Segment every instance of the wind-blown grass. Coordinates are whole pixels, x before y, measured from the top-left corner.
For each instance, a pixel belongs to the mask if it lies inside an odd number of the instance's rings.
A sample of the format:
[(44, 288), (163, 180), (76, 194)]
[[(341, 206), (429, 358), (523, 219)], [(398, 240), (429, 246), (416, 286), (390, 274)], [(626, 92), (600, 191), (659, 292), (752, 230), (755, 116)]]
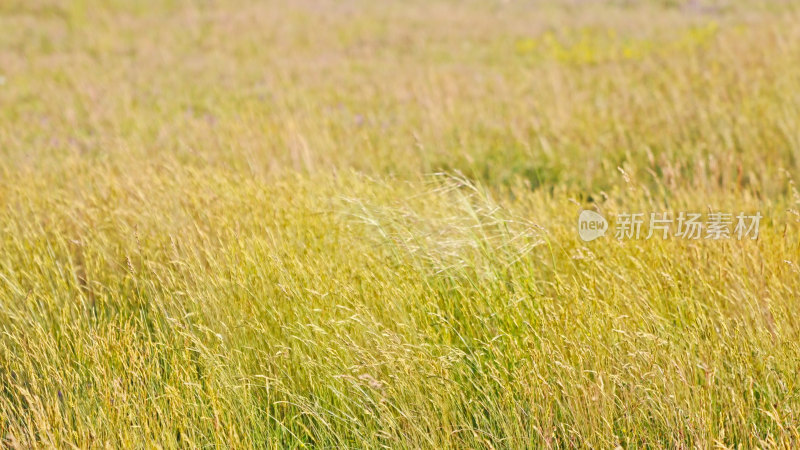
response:
[[(789, 5), (732, 4), (726, 7), (590, 4), (300, 2), (268, 5), (231, 0), (223, 2), (72, 3), (11, 1), (0, 11), (0, 236), (0, 437), (4, 445), (22, 447), (427, 447), (791, 447), (800, 444), (800, 325), (796, 316), (800, 286), (797, 171), (800, 72), (797, 15)], [(583, 207), (612, 218), (623, 212), (697, 211), (761, 212), (759, 240), (579, 240), (575, 220)]]

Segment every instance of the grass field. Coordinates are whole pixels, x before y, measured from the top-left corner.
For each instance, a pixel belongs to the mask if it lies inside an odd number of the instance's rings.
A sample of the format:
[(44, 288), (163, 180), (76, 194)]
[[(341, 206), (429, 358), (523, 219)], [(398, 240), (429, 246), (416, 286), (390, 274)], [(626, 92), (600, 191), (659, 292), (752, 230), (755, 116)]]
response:
[[(293, 2), (4, 0), (0, 2), (0, 441), (4, 447), (518, 448), (522, 447), (783, 448), (800, 446), (800, 196), (795, 185), (800, 165), (800, 11), (790, 1), (432, 1), (301, 0)], [(586, 208), (611, 219), (625, 212), (758, 212), (763, 216), (758, 240), (615, 239), (614, 232), (589, 243), (578, 238), (577, 217)]]

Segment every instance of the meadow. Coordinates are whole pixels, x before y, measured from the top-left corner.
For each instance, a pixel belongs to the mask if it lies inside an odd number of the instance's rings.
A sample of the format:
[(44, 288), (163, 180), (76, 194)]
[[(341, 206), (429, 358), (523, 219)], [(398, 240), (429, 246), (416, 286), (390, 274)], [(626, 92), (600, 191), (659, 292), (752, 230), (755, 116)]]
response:
[[(796, 185), (800, 160), (800, 9), (790, 1), (386, 1), (104, 0), (3, 0), (0, 4), (0, 444), (13, 448), (575, 448), (790, 448), (800, 446), (800, 197)], [(758, 239), (615, 239), (613, 219), (621, 213), (740, 211), (763, 215)], [(587, 243), (578, 237), (577, 215), (586, 208), (612, 221), (608, 235)]]

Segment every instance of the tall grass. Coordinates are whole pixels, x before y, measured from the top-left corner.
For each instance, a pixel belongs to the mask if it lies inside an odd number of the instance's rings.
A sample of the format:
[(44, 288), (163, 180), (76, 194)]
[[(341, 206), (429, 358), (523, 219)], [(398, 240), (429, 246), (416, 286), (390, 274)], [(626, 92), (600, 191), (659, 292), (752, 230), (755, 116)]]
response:
[[(722, 5), (606, 2), (506, 3), (242, 2), (62, 2), (13, 0), (0, 5), (0, 301), (0, 441), (10, 447), (541, 447), (793, 447), (800, 444), (800, 366), (798, 192), (800, 45), (797, 13), (790, 4), (743, 2)], [(759, 240), (579, 240), (575, 221), (584, 207), (612, 218), (623, 212), (761, 212)]]

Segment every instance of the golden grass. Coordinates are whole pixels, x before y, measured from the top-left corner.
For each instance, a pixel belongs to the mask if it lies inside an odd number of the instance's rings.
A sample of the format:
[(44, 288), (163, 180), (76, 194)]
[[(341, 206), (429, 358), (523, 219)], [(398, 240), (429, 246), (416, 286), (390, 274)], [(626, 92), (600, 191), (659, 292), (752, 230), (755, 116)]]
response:
[[(72, 2), (10, 0), (0, 4), (0, 438), (10, 447), (527, 447), (792, 447), (800, 445), (799, 196), (795, 187), (800, 153), (800, 16), (790, 3), (572, 2), (344, 2), (144, 1)], [(763, 216), (759, 240), (649, 240), (581, 242), (575, 222), (582, 207), (613, 217), (620, 212), (760, 212)]]

